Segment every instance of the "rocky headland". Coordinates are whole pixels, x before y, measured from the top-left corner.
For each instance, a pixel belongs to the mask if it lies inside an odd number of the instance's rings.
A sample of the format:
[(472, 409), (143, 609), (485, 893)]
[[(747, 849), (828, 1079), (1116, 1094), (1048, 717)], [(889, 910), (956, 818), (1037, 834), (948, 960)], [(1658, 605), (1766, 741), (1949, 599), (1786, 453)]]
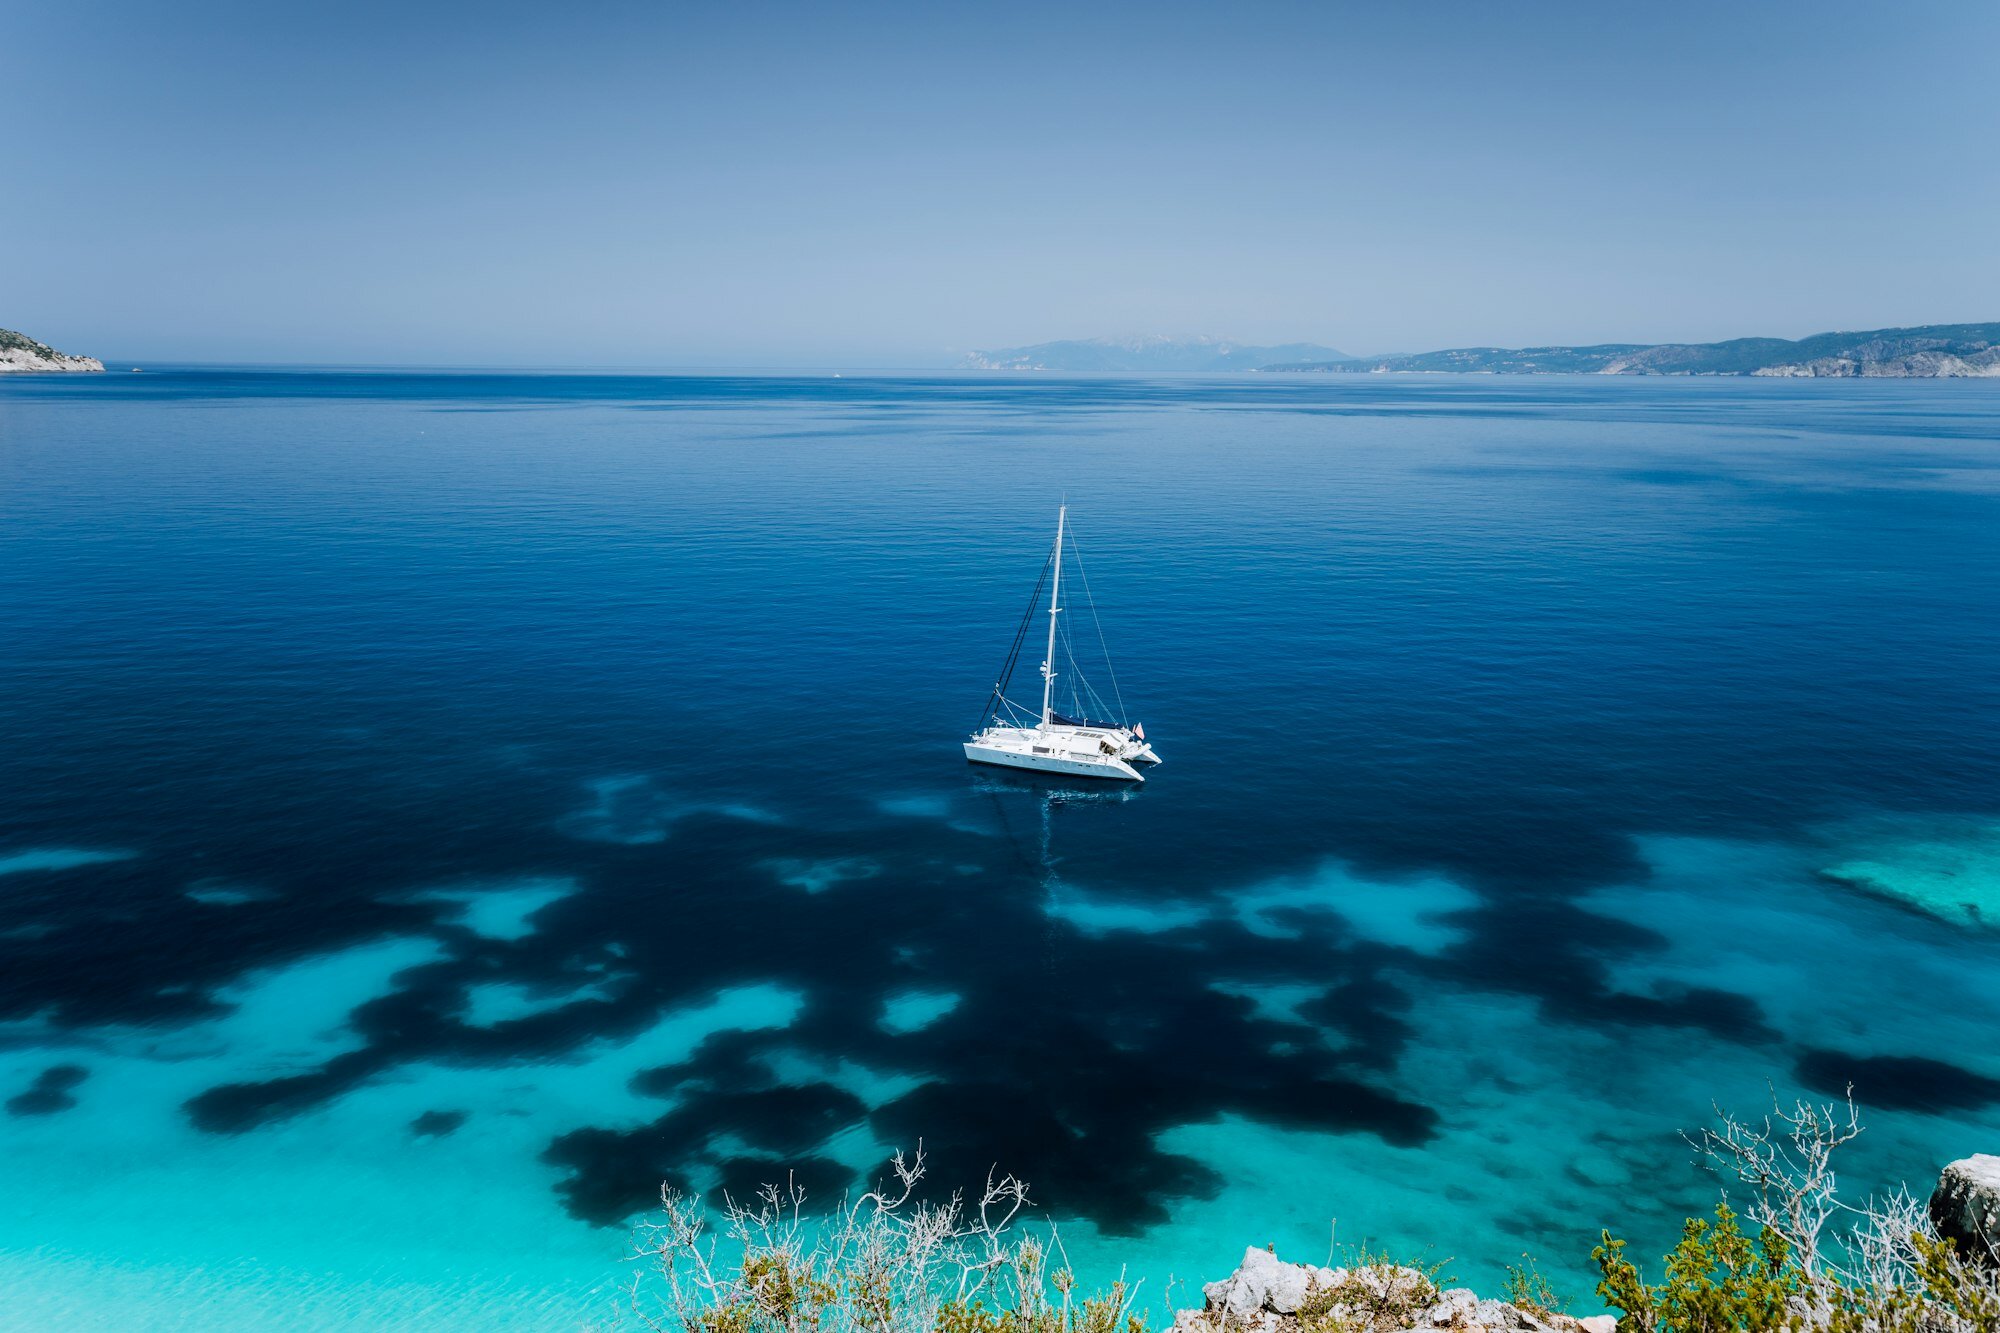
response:
[(68, 355), (15, 331), (0, 329), (0, 373), (17, 372), (103, 372), (104, 364), (96, 358)]

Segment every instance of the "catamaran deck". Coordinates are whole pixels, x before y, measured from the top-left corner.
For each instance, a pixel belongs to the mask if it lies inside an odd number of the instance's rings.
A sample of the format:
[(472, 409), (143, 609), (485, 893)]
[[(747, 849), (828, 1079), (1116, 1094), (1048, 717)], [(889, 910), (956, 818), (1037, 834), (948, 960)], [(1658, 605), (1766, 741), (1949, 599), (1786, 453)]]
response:
[(964, 744), (965, 754), (970, 761), (1104, 779), (1143, 782), (1145, 777), (1122, 756), (1131, 744), (1129, 737), (1107, 731), (1060, 727), (990, 727)]

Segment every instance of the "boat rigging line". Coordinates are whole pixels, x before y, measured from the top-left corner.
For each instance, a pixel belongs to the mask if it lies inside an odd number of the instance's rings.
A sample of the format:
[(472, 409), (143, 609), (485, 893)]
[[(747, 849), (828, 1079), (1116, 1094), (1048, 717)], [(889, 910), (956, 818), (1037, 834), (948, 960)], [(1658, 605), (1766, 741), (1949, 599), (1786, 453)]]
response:
[(1032, 593), (1002, 670), (980, 719), (981, 727), (996, 714), (996, 705), (1016, 706), (1005, 695), (1005, 689), (1009, 687), (1026, 634), (1033, 620), (1051, 569), (1055, 562), (1055, 552), (1052, 550)]

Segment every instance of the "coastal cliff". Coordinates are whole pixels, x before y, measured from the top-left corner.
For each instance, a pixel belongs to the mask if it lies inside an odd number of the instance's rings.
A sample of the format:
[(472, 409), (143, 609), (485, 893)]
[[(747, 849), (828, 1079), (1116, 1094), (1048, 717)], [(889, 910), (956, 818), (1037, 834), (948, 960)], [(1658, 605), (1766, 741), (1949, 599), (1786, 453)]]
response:
[(104, 364), (95, 358), (65, 354), (27, 336), (10, 330), (0, 329), (0, 373), (19, 372), (104, 372)]

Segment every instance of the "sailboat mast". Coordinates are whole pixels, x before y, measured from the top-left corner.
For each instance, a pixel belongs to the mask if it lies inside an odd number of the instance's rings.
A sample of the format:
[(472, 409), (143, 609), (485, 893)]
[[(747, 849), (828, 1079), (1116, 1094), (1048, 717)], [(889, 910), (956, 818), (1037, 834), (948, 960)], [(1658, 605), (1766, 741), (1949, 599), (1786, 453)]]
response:
[(1061, 573), (1061, 557), (1066, 511), (1066, 504), (1059, 508), (1058, 529), (1053, 557), (1054, 565), (1049, 612), (1049, 630), (1047, 654), (1042, 668), (1044, 677), (1044, 698), (1042, 710), (1042, 725), (1045, 729), (1052, 724), (1052, 690), (1055, 674), (1053, 664), (1056, 639)]

